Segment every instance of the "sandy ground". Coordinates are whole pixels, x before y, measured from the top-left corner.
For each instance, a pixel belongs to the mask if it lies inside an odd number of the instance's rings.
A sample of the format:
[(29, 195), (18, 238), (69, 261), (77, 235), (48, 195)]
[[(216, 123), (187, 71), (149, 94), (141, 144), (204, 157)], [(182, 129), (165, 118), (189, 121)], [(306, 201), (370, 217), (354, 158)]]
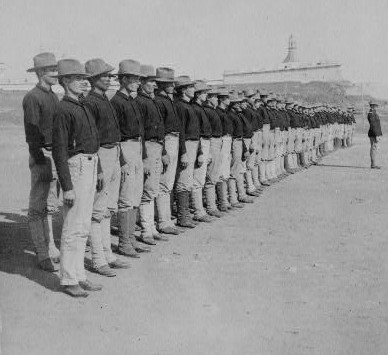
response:
[[(0, 171), (0, 296), (2, 328), (1, 338), (2, 354), (269, 354), (388, 354), (388, 268), (387, 209), (388, 203), (387, 170), (373, 171), (369, 169), (368, 137), (358, 135), (352, 148), (337, 151), (324, 159), (321, 165), (291, 176), (267, 190), (255, 203), (220, 220), (197, 228), (154, 247), (152, 253), (132, 262), (131, 270), (119, 271), (117, 278), (107, 279), (88, 273), (91, 280), (104, 284), (104, 290), (83, 300), (75, 300), (58, 291), (58, 277), (37, 270), (25, 223), (29, 179), (26, 149), (22, 132), (14, 127), (1, 130), (0, 149), (2, 167)], [(384, 153), (381, 164), (388, 166), (388, 155)], [(387, 152), (388, 142), (383, 141), (381, 152)]]

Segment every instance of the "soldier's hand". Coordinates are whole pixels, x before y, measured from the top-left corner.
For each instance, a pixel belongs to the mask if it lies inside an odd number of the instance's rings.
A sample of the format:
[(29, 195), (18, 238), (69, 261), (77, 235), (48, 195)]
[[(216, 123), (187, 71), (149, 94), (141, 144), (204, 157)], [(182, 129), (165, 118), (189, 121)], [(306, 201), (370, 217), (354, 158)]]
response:
[(170, 158), (168, 154), (164, 154), (166, 155), (162, 155), (163, 172), (164, 173), (166, 172), (168, 167), (170, 163)]
[(68, 191), (64, 191), (63, 194), (63, 201), (68, 207), (72, 207), (74, 203), (76, 196), (74, 190), (70, 190)]
[(143, 171), (145, 176), (149, 176), (151, 173), (151, 163), (149, 158), (145, 158), (147, 159), (143, 159)]
[(205, 155), (201, 154), (197, 156), (196, 164), (199, 169), (203, 164), (204, 162), (204, 156)]
[(99, 173), (97, 177), (97, 192), (99, 192), (103, 190), (104, 184), (104, 178), (103, 173)]
[(180, 166), (182, 170), (186, 169), (186, 168), (188, 164), (188, 158), (187, 153), (185, 153), (180, 156)]
[(51, 167), (51, 162), (49, 158), (45, 157), (45, 158), (44, 162), (35, 165), (38, 167), (39, 180), (45, 182), (49, 182), (53, 179)]

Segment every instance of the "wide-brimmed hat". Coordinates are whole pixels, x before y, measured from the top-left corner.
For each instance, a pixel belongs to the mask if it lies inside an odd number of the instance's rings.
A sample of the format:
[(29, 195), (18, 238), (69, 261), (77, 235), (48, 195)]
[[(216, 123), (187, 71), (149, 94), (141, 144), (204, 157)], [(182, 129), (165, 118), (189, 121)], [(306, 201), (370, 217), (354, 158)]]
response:
[(173, 83), (174, 81), (174, 70), (170, 68), (164, 67), (158, 67), (156, 70), (156, 76), (155, 80), (158, 82)]
[(141, 76), (144, 78), (151, 80), (155, 80), (156, 78), (156, 74), (155, 69), (152, 65), (148, 65), (142, 64), (140, 67)]
[(199, 80), (195, 82), (194, 86), (195, 92), (208, 91), (210, 90), (209, 86), (203, 81), (201, 80)]
[(230, 100), (231, 105), (233, 103), (241, 103), (242, 101), (242, 100), (237, 94), (233, 93), (234, 94), (230, 94), (229, 98)]
[(376, 101), (372, 99), (372, 100), (369, 101), (369, 105), (372, 106), (372, 105), (376, 106), (380, 106), (379, 105)]
[(33, 58), (33, 61), (34, 67), (27, 69), (27, 72), (35, 72), (36, 70), (45, 68), (50, 67), (55, 67), (57, 66), (57, 62), (54, 53), (45, 52), (37, 55)]
[(286, 98), (285, 100), (285, 104), (288, 105), (294, 104), (293, 100), (290, 98)]
[(251, 89), (248, 89), (243, 91), (245, 97), (249, 98), (253, 96), (257, 93), (255, 90)]
[(63, 59), (58, 61), (58, 73), (55, 77), (61, 78), (59, 77), (61, 77), (77, 75), (78, 76), (83, 76), (86, 78), (91, 76), (85, 72), (85, 66), (75, 59)]
[(135, 60), (129, 59), (125, 59), (127, 60), (122, 60), (119, 64), (119, 69), (117, 74), (115, 75), (121, 76), (128, 75), (139, 76), (143, 76), (140, 69), (141, 66), (139, 62)]
[(176, 88), (181, 88), (187, 86), (191, 86), (195, 84), (195, 82), (191, 80), (191, 78), (190, 77), (186, 75), (181, 75), (183, 76), (178, 76), (175, 80), (175, 84)]
[(216, 95), (218, 96), (220, 92), (220, 89), (215, 87), (210, 87), (208, 91), (208, 95)]
[(229, 90), (226, 88), (219, 88), (218, 91), (218, 96), (221, 97), (229, 97), (230, 93), (229, 95)]
[(114, 67), (113, 67), (105, 62), (104, 60), (99, 58), (89, 60), (85, 63), (85, 67), (86, 73), (90, 75), (90, 77), (94, 77), (99, 76), (103, 74), (109, 73), (114, 70)]

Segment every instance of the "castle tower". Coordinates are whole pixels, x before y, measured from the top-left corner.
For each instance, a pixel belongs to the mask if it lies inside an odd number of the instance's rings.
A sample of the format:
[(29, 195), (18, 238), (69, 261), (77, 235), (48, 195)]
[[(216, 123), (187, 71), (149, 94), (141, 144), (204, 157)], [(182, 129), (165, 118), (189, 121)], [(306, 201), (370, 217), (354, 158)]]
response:
[(298, 61), (297, 56), (296, 50), (297, 50), (296, 42), (291, 34), (289, 38), (289, 42), (288, 51), (287, 57), (284, 59), (283, 63), (291, 63), (296, 62)]

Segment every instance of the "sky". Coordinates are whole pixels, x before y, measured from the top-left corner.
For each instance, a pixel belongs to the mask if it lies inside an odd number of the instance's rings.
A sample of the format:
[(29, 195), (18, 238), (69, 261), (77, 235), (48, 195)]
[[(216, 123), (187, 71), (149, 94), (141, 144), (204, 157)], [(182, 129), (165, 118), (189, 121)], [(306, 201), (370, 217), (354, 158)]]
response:
[(297, 42), (299, 59), (304, 62), (327, 60), (340, 61), (343, 65), (343, 76), (350, 81), (388, 83), (388, 0), (382, 0), (219, 0), (19, 0), (0, 0), (0, 61), (6, 64), (5, 77), (13, 79), (30, 78), (25, 70), (32, 66), (32, 57), (42, 51), (52, 51), (59, 58), (76, 58), (83, 62), (92, 58), (100, 57), (117, 68), (121, 59), (136, 59), (142, 63), (156, 66), (169, 66), (175, 69), (177, 75), (187, 74), (196, 79), (221, 79), (224, 70), (265, 68), (280, 64), (286, 56), (289, 36), (293, 34)]

